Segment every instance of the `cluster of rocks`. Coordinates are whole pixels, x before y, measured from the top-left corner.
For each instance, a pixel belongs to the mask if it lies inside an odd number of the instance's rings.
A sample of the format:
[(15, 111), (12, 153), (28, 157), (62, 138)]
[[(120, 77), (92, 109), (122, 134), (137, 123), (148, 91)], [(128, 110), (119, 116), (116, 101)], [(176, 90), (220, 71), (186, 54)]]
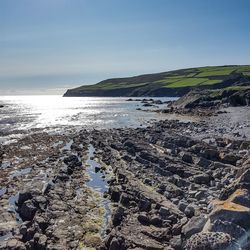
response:
[[(250, 192), (250, 161), (249, 157), (250, 145), (249, 138), (226, 138), (218, 134), (209, 140), (195, 135), (207, 134), (206, 127), (203, 123), (172, 121), (158, 121), (150, 127), (81, 131), (71, 136), (70, 143), (63, 137), (54, 138), (45, 133), (25, 138), (14, 145), (5, 148), (5, 154), (0, 153), (0, 158), (14, 158), (12, 167), (1, 168), (1, 182), (5, 189), (0, 195), (0, 238), (0, 249), (83, 249), (89, 247), (102, 250), (135, 250), (146, 249), (163, 250), (238, 249), (249, 250)], [(88, 181), (86, 161), (90, 143), (95, 149), (95, 156), (101, 164), (96, 171), (101, 171), (109, 186), (108, 192), (103, 195), (112, 201), (112, 216), (103, 238), (100, 232), (105, 214), (96, 194), (86, 185)], [(16, 175), (11, 172), (13, 167), (20, 173), (27, 168), (28, 162), (24, 162), (16, 155), (22, 155), (23, 159), (30, 159), (30, 170), (23, 175)], [(16, 197), (13, 210), (8, 211), (8, 201)], [(111, 166), (113, 174), (105, 173), (105, 166)]]
[[(121, 129), (109, 131), (94, 131), (91, 135), (98, 153), (103, 162), (112, 166), (116, 177), (110, 183), (109, 195), (117, 207), (114, 213), (108, 236), (102, 249), (219, 249), (241, 249), (247, 249), (241, 237), (247, 237), (248, 228), (242, 224), (250, 214), (246, 209), (247, 216), (241, 214), (241, 204), (238, 208), (232, 206), (239, 218), (237, 222), (230, 220), (230, 215), (223, 217), (224, 211), (217, 206), (224, 206), (224, 200), (214, 204), (215, 199), (222, 199), (221, 194), (226, 192), (235, 181), (237, 175), (249, 157), (250, 142), (245, 140), (233, 140), (218, 138), (209, 143), (182, 135), (182, 131), (187, 124), (175, 121), (157, 122), (153, 127), (133, 129)], [(231, 228), (237, 228), (238, 236), (234, 235), (235, 231)], [(242, 193), (243, 198), (247, 199), (246, 194)], [(232, 218), (237, 217), (233, 214)]]
[(147, 98), (141, 99), (134, 99), (130, 98), (126, 100), (129, 101), (135, 101), (140, 102), (144, 105), (141, 106), (146, 107), (157, 107), (157, 105), (168, 104), (171, 102), (169, 101), (162, 101), (159, 99), (152, 99), (154, 98), (146, 99)]
[[(156, 107), (159, 109), (145, 110), (149, 111), (166, 114), (186, 115), (190, 116), (203, 117), (213, 116), (217, 110), (218, 111), (220, 108), (231, 107), (235, 107), (250, 106), (250, 93), (249, 82), (248, 85), (240, 88), (230, 89), (203, 90), (193, 90), (189, 92), (177, 100), (175, 101), (171, 101), (163, 102), (159, 100), (152, 101), (153, 99), (142, 99), (143, 106), (150, 107)], [(167, 107), (162, 107), (160, 108), (154, 104), (168, 104)], [(133, 101), (133, 99), (129, 99), (127, 100)]]
[[(79, 246), (97, 247), (101, 245), (101, 239), (99, 235), (100, 227), (102, 223), (102, 217), (99, 224), (95, 222), (103, 215), (100, 211), (96, 197), (92, 190), (86, 184), (88, 178), (86, 171), (87, 166), (82, 164), (87, 157), (89, 140), (85, 137), (79, 145), (72, 140), (63, 147), (66, 141), (57, 141), (64, 139), (56, 137), (51, 140), (51, 136), (43, 134), (39, 136), (35, 136), (25, 139), (26, 147), (23, 151), (21, 150), (23, 141), (6, 148), (5, 159), (10, 154), (17, 156), (23, 155), (29, 151), (31, 152), (30, 159), (36, 159), (36, 164), (32, 166), (31, 171), (19, 176), (12, 178), (9, 171), (14, 170), (9, 167), (2, 169), (1, 180), (1, 184), (6, 186), (4, 192), (0, 194), (0, 217), (1, 221), (0, 226), (0, 249), (79, 249)], [(39, 150), (44, 151), (46, 157), (38, 159), (41, 155)], [(23, 165), (19, 163), (19, 174)], [(43, 148), (43, 142), (47, 142), (46, 147)], [(32, 146), (34, 151), (27, 150)]]
[(212, 91), (208, 90), (198, 91), (192, 91), (187, 94), (171, 104), (172, 110), (179, 110), (183, 109), (190, 112), (195, 109), (208, 109), (213, 110), (217, 109), (222, 106), (250, 106), (250, 88), (243, 89), (234, 89), (216, 90)]
[[(32, 190), (19, 192), (17, 204), (17, 210), (23, 222), (20, 227), (21, 240), (25, 243), (26, 249), (43, 249), (60, 248), (68, 244), (78, 246), (78, 242), (82, 237), (84, 229), (79, 225), (79, 221), (81, 221), (81, 207), (83, 204), (84, 199), (77, 202), (73, 201), (76, 196), (76, 190), (80, 187), (84, 180), (79, 177), (82, 171), (81, 167), (81, 163), (76, 155), (71, 155), (63, 159), (65, 164), (57, 163), (57, 166), (62, 165), (57, 170), (55, 176), (41, 188), (36, 189), (33, 185)], [(69, 224), (75, 231), (70, 233), (67, 228)], [(71, 212), (71, 209), (77, 210), (80, 215)]]

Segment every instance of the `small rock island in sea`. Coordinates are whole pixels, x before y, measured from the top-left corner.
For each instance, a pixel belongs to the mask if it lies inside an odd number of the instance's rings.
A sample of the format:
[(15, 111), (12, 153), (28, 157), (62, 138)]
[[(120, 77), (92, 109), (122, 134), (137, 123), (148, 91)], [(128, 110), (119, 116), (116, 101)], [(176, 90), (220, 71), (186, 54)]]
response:
[[(67, 91), (64, 96), (127, 96), (130, 102), (143, 101), (143, 107), (140, 112), (158, 112), (162, 120), (137, 128), (100, 129), (80, 130), (66, 134), (38, 131), (10, 144), (1, 146), (0, 155), (1, 168), (0, 211), (0, 249), (69, 249), (136, 250), (150, 249), (159, 250), (177, 250), (181, 249), (194, 250), (221, 250), (250, 249), (250, 121), (250, 66), (221, 66), (186, 69), (157, 74), (145, 75), (130, 78), (110, 79), (94, 85), (84, 86)], [(176, 101), (165, 103), (150, 97), (156, 96), (171, 96), (181, 97)], [(149, 109), (159, 105), (159, 109)]]

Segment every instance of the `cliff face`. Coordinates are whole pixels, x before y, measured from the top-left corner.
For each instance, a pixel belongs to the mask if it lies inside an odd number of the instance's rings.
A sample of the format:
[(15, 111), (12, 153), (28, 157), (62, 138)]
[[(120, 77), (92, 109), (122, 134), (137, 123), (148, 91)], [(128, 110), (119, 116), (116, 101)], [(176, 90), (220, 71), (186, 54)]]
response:
[(250, 66), (218, 66), (214, 67), (208, 67), (185, 69), (160, 73), (137, 76), (133, 77), (108, 79), (100, 82), (94, 85), (84, 85), (80, 87), (68, 90), (64, 95), (66, 97), (74, 97), (89, 96), (104, 97), (133, 96), (137, 97), (142, 96), (147, 96), (151, 97), (156, 96), (163, 97), (182, 96), (193, 89), (218, 89), (233, 86), (236, 84), (249, 80), (250, 72)]
[(250, 106), (250, 87), (246, 86), (238, 86), (236, 87), (231, 87), (222, 89), (214, 90), (195, 91), (191, 91), (187, 94), (180, 98), (176, 101), (171, 104), (173, 108), (181, 109), (185, 109), (204, 108), (219, 107), (223, 104), (234, 106)]

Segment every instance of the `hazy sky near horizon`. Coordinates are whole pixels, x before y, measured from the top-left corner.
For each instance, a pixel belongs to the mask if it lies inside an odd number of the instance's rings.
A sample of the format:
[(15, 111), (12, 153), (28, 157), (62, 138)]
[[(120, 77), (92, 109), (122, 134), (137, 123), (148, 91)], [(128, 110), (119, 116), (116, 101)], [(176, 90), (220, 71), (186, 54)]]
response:
[(63, 93), (65, 89), (74, 87), (84, 84), (91, 84), (107, 78), (129, 76), (146, 73), (150, 73), (197, 66), (235, 64), (250, 64), (250, 26), (250, 0), (211, 0), (207, 1), (195, 0), (34, 0), (0, 0), (0, 94), (33, 94)]

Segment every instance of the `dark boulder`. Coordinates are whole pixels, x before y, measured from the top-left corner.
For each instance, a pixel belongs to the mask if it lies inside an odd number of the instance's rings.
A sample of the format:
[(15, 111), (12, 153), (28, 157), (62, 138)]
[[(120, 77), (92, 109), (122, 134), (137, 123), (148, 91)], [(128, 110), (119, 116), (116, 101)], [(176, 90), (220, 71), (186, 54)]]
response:
[(115, 187), (110, 186), (109, 192), (111, 195), (111, 200), (115, 202), (119, 202), (120, 198), (120, 190), (117, 188), (113, 188)]
[(235, 165), (237, 161), (238, 160), (241, 158), (236, 155), (232, 153), (227, 154), (223, 153), (221, 153), (220, 156), (222, 162), (228, 164)]
[(194, 182), (198, 184), (204, 184), (208, 185), (210, 182), (210, 176), (206, 174), (198, 174), (200, 175), (195, 175), (193, 178)]
[(183, 226), (182, 231), (182, 232), (185, 236), (187, 238), (191, 237), (193, 234), (201, 232), (204, 226), (207, 221), (207, 218), (203, 215), (199, 215), (201, 216), (196, 216), (191, 218), (186, 225)]
[(70, 155), (70, 156), (65, 158), (64, 161), (65, 164), (72, 168), (79, 166), (83, 165), (82, 164), (79, 160), (77, 156), (75, 155)]
[(161, 218), (158, 216), (157, 215), (153, 216), (150, 220), (150, 224), (151, 224), (157, 227), (161, 227), (163, 222)]
[(140, 214), (139, 214), (137, 218), (140, 223), (146, 225), (148, 225), (150, 223), (150, 219), (149, 218), (146, 214), (147, 213), (142, 213)]
[(24, 202), (21, 207), (20, 212), (20, 216), (22, 219), (22, 220), (26, 221), (30, 221), (34, 218), (35, 212), (36, 214), (37, 209), (31, 200), (28, 200)]
[(193, 163), (193, 159), (191, 154), (183, 153), (182, 156), (182, 160), (185, 162), (189, 163)]
[(141, 212), (142, 211), (147, 211), (151, 210), (151, 202), (149, 200), (145, 199), (141, 199), (139, 202), (138, 206)]
[(205, 158), (209, 160), (218, 160), (219, 158), (219, 152), (215, 149), (211, 148), (207, 148), (201, 151), (201, 155)]
[(23, 191), (19, 192), (17, 203), (19, 207), (20, 206), (26, 201), (32, 199), (32, 195), (30, 191)]
[(118, 207), (113, 215), (112, 220), (114, 226), (116, 226), (120, 225), (123, 219), (124, 213), (125, 212), (124, 208), (120, 206), (121, 207)]

